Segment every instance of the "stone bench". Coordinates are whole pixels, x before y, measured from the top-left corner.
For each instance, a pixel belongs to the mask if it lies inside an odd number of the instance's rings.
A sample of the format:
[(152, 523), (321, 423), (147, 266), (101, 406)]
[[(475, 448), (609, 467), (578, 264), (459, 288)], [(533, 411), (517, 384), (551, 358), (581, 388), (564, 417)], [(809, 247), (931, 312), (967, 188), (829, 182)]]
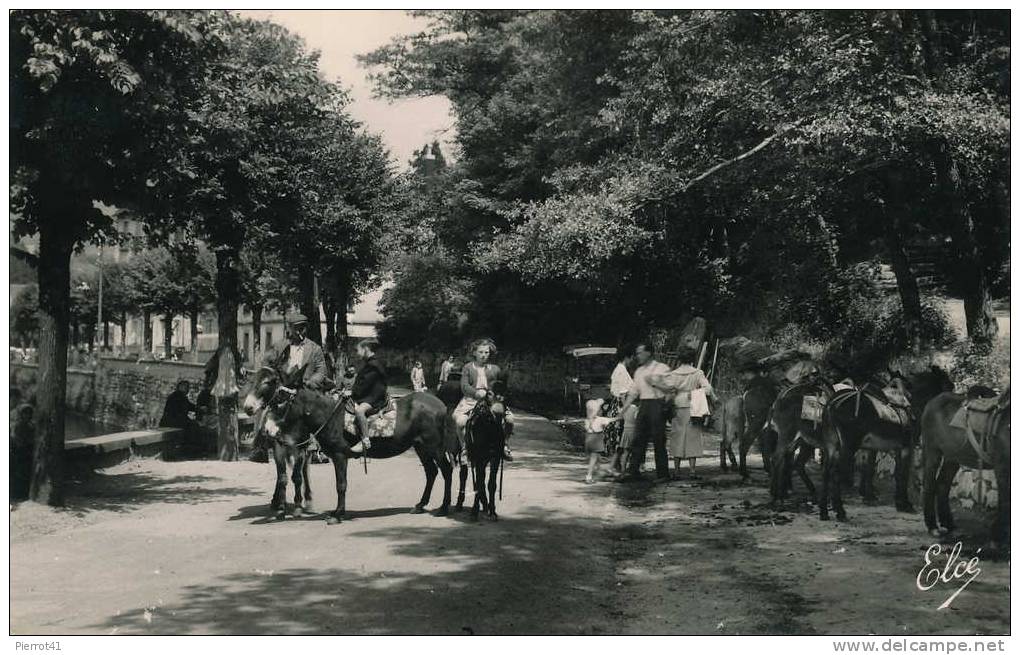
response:
[(184, 432), (179, 428), (155, 428), (114, 433), (82, 438), (65, 442), (65, 451), (72, 466), (82, 466), (92, 468), (111, 466), (122, 462), (135, 455), (144, 456), (160, 455), (166, 458), (183, 445)]

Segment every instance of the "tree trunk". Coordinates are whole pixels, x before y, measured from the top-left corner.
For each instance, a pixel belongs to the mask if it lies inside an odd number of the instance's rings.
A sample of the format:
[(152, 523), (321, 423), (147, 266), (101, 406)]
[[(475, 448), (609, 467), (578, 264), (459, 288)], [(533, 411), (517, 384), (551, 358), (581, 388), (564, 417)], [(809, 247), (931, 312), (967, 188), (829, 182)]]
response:
[(190, 346), (192, 363), (193, 362), (197, 363), (199, 360), (198, 347), (198, 333), (199, 309), (192, 309), (189, 314), (190, 326)]
[(941, 141), (931, 146), (938, 184), (945, 200), (943, 204), (949, 214), (953, 244), (959, 263), (956, 268), (959, 286), (963, 297), (968, 337), (976, 343), (986, 344), (993, 341), (999, 329), (994, 314), (991, 295), (986, 272), (974, 233), (974, 222), (970, 204), (966, 197), (966, 190), (960, 165), (951, 154), (948, 143)]
[(237, 315), (240, 302), (239, 265), (240, 246), (230, 248), (221, 248), (216, 251), (217, 273), (216, 277), (218, 333), (218, 358), (221, 363), (214, 387), (218, 410), (218, 458), (223, 461), (237, 461), (239, 456), (239, 440), (237, 420), (238, 391), (236, 380), (230, 380), (231, 375), (222, 363), (224, 357), (229, 358), (232, 369), (236, 370), (237, 342)]
[(252, 315), (253, 344), (253, 361), (255, 367), (262, 367), (262, 348), (261, 339), (262, 315), (264, 310), (263, 305), (259, 304), (250, 307)]
[(147, 358), (153, 352), (153, 341), (152, 318), (150, 310), (143, 310), (143, 352)]
[(315, 299), (315, 278), (312, 269), (304, 268), (299, 271), (299, 281), (300, 311), (308, 320), (306, 336), (316, 343), (322, 345), (320, 314)]
[[(957, 269), (958, 282), (963, 296), (968, 336), (975, 343), (990, 343), (999, 331), (992, 307), (989, 285), (974, 232), (973, 212), (966, 193), (965, 174), (960, 164), (953, 156), (948, 142), (942, 137), (934, 137), (928, 146), (935, 168), (937, 185), (943, 198), (943, 205), (948, 214), (953, 244), (960, 265)], [(937, 15), (933, 9), (913, 12), (903, 12), (907, 25), (915, 19), (920, 28), (925, 80), (926, 86), (931, 87), (933, 78), (937, 79), (944, 70), (943, 49)]]
[(921, 349), (921, 304), (920, 293), (916, 277), (911, 269), (908, 257), (903, 243), (901, 222), (897, 219), (887, 217), (885, 239), (886, 246), (889, 253), (892, 268), (894, 272), (904, 315), (904, 328), (908, 342), (913, 352), (919, 353)]
[(121, 356), (126, 355), (127, 351), (126, 337), (128, 316), (124, 315), (122, 318), (120, 326), (121, 339)]
[(103, 325), (103, 350), (108, 351), (110, 348), (110, 336), (109, 321), (104, 320)]
[(335, 302), (329, 294), (325, 294), (322, 302), (325, 318), (326, 332), (325, 343), (335, 347), (336, 341), (336, 306)]
[(163, 318), (164, 328), (163, 340), (164, 352), (164, 357), (169, 360), (173, 354), (172, 351), (173, 321), (174, 316), (171, 314), (165, 314)]
[(44, 223), (40, 230), (38, 278), (39, 292), (39, 331), (38, 376), (35, 413), (35, 441), (30, 494), (32, 500), (51, 505), (60, 505), (63, 501), (63, 466), (68, 342), (70, 291), (70, 260), (73, 243), (64, 236), (60, 221), (52, 220)]

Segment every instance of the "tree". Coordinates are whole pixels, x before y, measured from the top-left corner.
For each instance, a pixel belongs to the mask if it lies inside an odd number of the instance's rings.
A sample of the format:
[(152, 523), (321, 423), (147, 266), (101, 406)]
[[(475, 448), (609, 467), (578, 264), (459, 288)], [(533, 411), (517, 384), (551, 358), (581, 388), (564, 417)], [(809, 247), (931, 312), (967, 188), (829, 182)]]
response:
[(172, 150), (178, 115), (177, 95), (192, 83), (201, 59), (214, 44), (215, 13), (151, 11), (31, 11), (13, 11), (10, 18), (10, 75), (11, 91), (10, 144), (15, 236), (39, 234), (40, 357), (36, 418), (37, 438), (30, 495), (33, 500), (59, 505), (62, 499), (64, 415), (71, 253), (78, 245), (115, 232), (111, 220), (94, 206), (94, 201), (125, 204), (145, 193), (149, 171), (165, 165), (165, 153)]
[[(430, 225), (475, 284), (468, 330), (518, 324), (507, 336), (537, 333), (527, 315), (536, 304), (546, 308), (542, 334), (618, 340), (695, 313), (739, 329), (750, 320), (774, 326), (793, 320), (830, 338), (849, 317), (839, 281), (859, 275), (858, 264), (881, 256), (895, 266), (907, 333), (919, 338), (926, 310), (906, 250), (917, 233), (931, 240), (950, 235), (959, 248), (957, 279), (963, 282), (972, 339), (991, 330), (987, 279), (1000, 276), (1004, 252), (980, 234), (1005, 234), (1005, 185), (996, 173), (1007, 168), (1008, 87), (1003, 82), (1007, 33), (1002, 12), (768, 11), (680, 11), (643, 12), (429, 11), (430, 27), (367, 55), (381, 94), (396, 97), (440, 93), (450, 98), (457, 116), (458, 166), (443, 177), (447, 199)], [(557, 326), (556, 314), (569, 316), (572, 325)], [(824, 321), (798, 307), (816, 307)], [(755, 317), (745, 312), (748, 304), (762, 308)]]
[(13, 342), (22, 347), (29, 347), (34, 346), (38, 338), (38, 327), (39, 323), (38, 316), (38, 291), (35, 285), (30, 284), (13, 297), (10, 312), (10, 328)]

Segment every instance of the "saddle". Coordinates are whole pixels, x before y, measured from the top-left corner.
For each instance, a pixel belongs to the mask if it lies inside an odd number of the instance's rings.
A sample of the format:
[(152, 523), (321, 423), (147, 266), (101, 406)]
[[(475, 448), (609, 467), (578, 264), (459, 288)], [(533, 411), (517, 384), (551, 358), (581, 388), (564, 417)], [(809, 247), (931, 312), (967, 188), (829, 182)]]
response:
[[(394, 436), (396, 425), (397, 410), (395, 401), (390, 397), (385, 407), (367, 415), (369, 438), (387, 438)], [(344, 430), (350, 434), (359, 434), (355, 414), (349, 409), (345, 409)]]
[(989, 398), (985, 397), (970, 398), (964, 401), (949, 423), (950, 427), (961, 429), (965, 431), (969, 442), (977, 454), (982, 463), (991, 465), (992, 461), (987, 449), (987, 442), (995, 426), (996, 421), (1001, 413), (1009, 409), (1010, 401), (1009, 390), (1001, 395)]
[(894, 386), (880, 388), (869, 385), (862, 390), (864, 395), (871, 403), (879, 419), (884, 422), (891, 423), (904, 428), (914, 422), (914, 414), (910, 402), (902, 390)]

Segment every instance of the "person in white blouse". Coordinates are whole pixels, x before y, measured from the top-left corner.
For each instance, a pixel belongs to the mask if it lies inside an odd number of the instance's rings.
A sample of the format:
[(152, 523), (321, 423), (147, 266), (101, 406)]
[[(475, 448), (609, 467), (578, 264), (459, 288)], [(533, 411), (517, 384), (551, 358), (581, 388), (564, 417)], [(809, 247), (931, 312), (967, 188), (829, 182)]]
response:
[[(621, 407), (633, 385), (633, 379), (629, 371), (633, 361), (633, 349), (627, 348), (619, 350), (617, 356), (618, 362), (612, 372), (610, 382), (610, 393), (616, 403)], [(611, 470), (617, 476), (621, 475), (626, 468), (629, 457), (629, 449), (633, 441), (637, 412), (637, 405), (632, 405), (625, 414), (620, 413), (623, 417), (623, 428), (621, 437), (611, 463)]]
[(648, 442), (652, 441), (655, 453), (656, 478), (660, 481), (669, 481), (669, 464), (665, 440), (665, 400), (667, 391), (657, 386), (657, 375), (663, 375), (671, 372), (668, 366), (654, 359), (654, 347), (647, 343), (639, 343), (635, 349), (635, 357), (639, 365), (634, 374), (632, 387), (626, 397), (621, 411), (625, 414), (634, 404), (638, 402), (638, 411), (633, 442), (631, 448), (631, 456), (625, 474), (616, 480), (623, 482), (640, 479), (640, 467), (644, 461)]

